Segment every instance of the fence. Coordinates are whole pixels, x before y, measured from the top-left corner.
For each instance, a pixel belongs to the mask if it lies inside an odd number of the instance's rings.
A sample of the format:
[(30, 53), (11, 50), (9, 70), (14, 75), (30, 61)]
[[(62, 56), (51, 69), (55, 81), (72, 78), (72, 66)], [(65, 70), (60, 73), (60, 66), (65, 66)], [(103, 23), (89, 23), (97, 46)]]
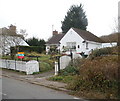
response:
[(0, 68), (4, 68), (11, 69), (15, 70), (22, 71), (26, 72), (26, 74), (33, 74), (35, 72), (39, 72), (39, 63), (37, 61), (33, 60), (26, 62), (22, 61), (8, 60), (0, 59)]

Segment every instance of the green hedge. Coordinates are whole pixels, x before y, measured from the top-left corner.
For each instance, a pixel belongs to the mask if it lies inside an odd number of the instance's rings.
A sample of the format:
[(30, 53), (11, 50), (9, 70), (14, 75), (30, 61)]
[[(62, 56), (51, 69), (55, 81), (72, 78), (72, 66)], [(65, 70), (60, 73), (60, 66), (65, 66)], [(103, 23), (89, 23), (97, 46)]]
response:
[[(11, 47), (11, 53), (14, 53), (19, 51), (24, 52), (34, 52), (41, 53), (45, 51), (45, 48), (41, 46), (18, 46), (16, 47)], [(17, 51), (14, 50), (18, 49), (17, 50)]]
[(91, 55), (92, 57), (96, 57), (105, 55), (109, 55), (113, 53), (112, 48), (110, 47), (106, 47), (108, 48), (103, 48), (94, 50)]

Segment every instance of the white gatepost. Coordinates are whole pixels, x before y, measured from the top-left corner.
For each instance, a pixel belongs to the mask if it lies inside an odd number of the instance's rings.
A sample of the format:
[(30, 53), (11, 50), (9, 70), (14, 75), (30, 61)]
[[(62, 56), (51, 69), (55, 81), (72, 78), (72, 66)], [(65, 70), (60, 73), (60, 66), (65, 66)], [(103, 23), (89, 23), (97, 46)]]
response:
[(68, 65), (71, 60), (71, 57), (67, 56), (63, 56), (61, 57), (60, 58), (60, 70), (63, 69), (65, 69)]
[(58, 62), (55, 61), (55, 75), (58, 75)]
[(35, 72), (39, 72), (39, 65), (38, 61), (32, 60), (30, 62), (29, 60), (26, 64), (26, 74), (33, 74)]

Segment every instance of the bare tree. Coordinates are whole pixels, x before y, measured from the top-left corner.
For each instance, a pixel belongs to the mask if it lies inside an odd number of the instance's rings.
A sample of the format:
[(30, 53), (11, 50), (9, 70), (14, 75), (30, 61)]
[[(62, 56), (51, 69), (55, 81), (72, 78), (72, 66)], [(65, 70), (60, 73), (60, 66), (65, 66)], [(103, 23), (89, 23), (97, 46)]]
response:
[(20, 29), (20, 33), (24, 38), (29, 34), (26, 33), (26, 29)]
[(22, 40), (22, 36), (20, 35), (10, 35), (3, 33), (1, 37), (2, 39), (2, 45), (1, 45), (3, 57), (5, 54), (9, 54), (10, 52), (10, 47), (15, 46), (19, 46)]
[[(23, 41), (21, 40), (25, 38), (21, 35), (16, 35), (18, 36), (14, 36), (10, 37), (13, 38), (11, 40), (13, 43), (15, 47), (15, 50), (18, 51), (19, 51), (19, 47), (21, 42)], [(17, 48), (17, 46), (18, 46), (18, 47)]]

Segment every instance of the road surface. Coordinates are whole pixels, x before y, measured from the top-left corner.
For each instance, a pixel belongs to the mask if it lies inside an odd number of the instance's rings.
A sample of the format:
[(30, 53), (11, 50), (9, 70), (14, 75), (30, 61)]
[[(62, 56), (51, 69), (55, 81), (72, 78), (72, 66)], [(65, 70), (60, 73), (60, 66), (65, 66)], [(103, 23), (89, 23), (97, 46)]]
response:
[[(76, 99), (76, 97), (72, 96), (69, 95), (64, 92), (60, 91), (58, 91), (51, 89), (41, 86), (32, 84), (26, 82), (15, 80), (11, 78), (3, 77), (2, 80), (2, 95), (3, 99)], [(82, 99), (81, 101), (83, 101)]]

